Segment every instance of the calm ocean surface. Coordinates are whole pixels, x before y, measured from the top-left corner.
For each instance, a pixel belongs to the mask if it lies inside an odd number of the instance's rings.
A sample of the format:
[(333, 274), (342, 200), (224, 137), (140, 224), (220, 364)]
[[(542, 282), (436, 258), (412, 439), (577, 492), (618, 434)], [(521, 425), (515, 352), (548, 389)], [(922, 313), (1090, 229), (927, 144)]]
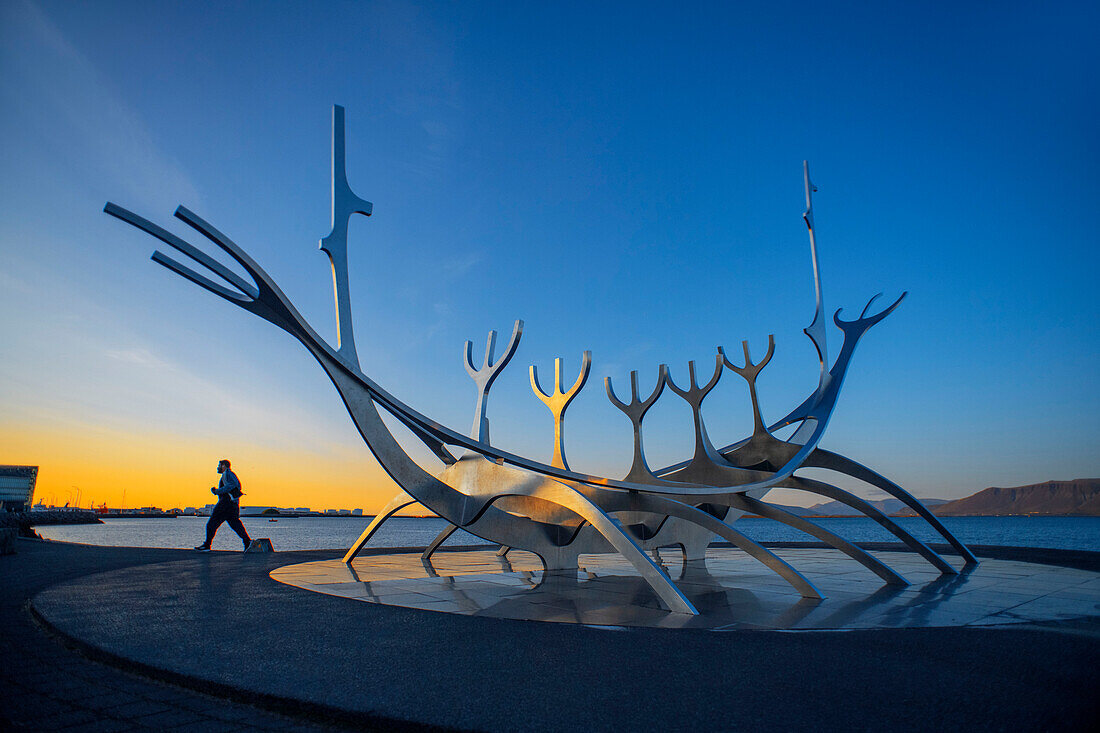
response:
[[(942, 519), (943, 524), (964, 543), (1100, 551), (1100, 517), (951, 517)], [(104, 524), (40, 527), (38, 533), (48, 539), (107, 546), (190, 548), (203, 541), (206, 518), (180, 517), (175, 519), (107, 519)], [(271, 523), (265, 518), (242, 518), (251, 537), (269, 537), (277, 550), (343, 549), (348, 547), (369, 524), (370, 518), (305, 518), (283, 518)], [(393, 518), (384, 524), (369, 546), (423, 546), (429, 543), (446, 524), (439, 518)], [(832, 518), (814, 520), (827, 529), (852, 541), (898, 541), (873, 521), (866, 518)], [(740, 519), (735, 524), (735, 528), (758, 541), (811, 541), (815, 538), (770, 520), (760, 519)], [(937, 533), (920, 518), (899, 518), (899, 525), (924, 542), (943, 542)], [(214, 541), (214, 549), (239, 550), (241, 542), (227, 525), (222, 525)], [(445, 544), (483, 544), (482, 540), (464, 532), (456, 532)]]

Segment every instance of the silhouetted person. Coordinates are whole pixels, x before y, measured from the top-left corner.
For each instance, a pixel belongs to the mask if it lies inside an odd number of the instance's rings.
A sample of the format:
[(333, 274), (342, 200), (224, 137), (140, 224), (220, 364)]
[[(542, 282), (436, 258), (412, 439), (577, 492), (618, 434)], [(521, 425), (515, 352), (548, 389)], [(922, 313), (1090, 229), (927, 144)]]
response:
[(218, 464), (217, 471), (221, 476), (217, 487), (211, 488), (211, 492), (218, 496), (218, 500), (206, 526), (206, 541), (194, 549), (203, 552), (210, 551), (212, 542), (218, 529), (223, 522), (228, 522), (229, 526), (238, 534), (247, 550), (252, 541), (239, 517), (239, 501), (243, 493), (240, 482), (235, 473), (230, 470), (230, 460), (222, 459)]

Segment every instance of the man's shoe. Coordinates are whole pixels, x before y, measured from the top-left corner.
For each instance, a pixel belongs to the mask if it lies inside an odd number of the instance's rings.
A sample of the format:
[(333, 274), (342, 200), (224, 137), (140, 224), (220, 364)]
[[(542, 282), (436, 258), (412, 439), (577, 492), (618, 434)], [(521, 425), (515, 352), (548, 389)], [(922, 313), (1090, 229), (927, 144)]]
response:
[(193, 549), (199, 552), (210, 552), (211, 550), (210, 546), (204, 545), (199, 545)]

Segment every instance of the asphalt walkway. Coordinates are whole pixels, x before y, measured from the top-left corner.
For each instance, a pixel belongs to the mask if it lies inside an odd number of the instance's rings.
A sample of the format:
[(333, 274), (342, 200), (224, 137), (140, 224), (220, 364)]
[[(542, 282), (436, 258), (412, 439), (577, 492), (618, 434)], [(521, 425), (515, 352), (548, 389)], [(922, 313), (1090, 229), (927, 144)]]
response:
[(50, 586), (103, 572), (161, 562), (180, 557), (180, 550), (92, 547), (19, 539), (17, 555), (0, 556), (0, 690), (0, 729), (47, 731), (102, 732), (168, 729), (182, 733), (205, 731), (324, 731), (334, 726), (311, 722), (309, 716), (282, 714), (241, 701), (222, 689), (217, 696), (200, 693), (195, 688), (172, 685), (88, 658), (81, 648), (47, 631), (31, 616), (29, 599)]
[[(19, 555), (0, 558), (3, 676), (10, 722), (42, 729), (74, 722), (88, 730), (121, 730), (133, 727), (308, 729), (310, 725), (385, 729), (423, 725), (476, 730), (720, 730), (724, 729), (905, 730), (1081, 730), (1098, 720), (1100, 624), (1096, 618), (1038, 626), (784, 633), (651, 629), (618, 630), (463, 616), (353, 602), (275, 583), (267, 572), (284, 564), (331, 557), (333, 552), (251, 555), (89, 547), (20, 541)], [(1008, 559), (1032, 559), (1096, 569), (1098, 554), (1016, 551)], [(28, 601), (33, 598), (36, 610), (76, 648), (69, 649), (32, 621)]]

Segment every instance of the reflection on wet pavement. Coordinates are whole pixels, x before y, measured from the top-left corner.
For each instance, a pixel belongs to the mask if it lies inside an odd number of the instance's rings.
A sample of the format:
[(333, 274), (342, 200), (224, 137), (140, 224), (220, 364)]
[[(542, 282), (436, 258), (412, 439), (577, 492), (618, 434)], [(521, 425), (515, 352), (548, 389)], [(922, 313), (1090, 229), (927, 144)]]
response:
[(802, 598), (787, 583), (736, 549), (710, 548), (705, 561), (683, 562), (680, 553), (666, 548), (658, 562), (701, 613), (696, 617), (668, 612), (630, 564), (619, 555), (582, 555), (579, 572), (545, 571), (536, 555), (516, 550), (501, 558), (493, 551), (439, 552), (426, 562), (417, 553), (358, 557), (350, 567), (337, 559), (285, 566), (270, 572), (274, 580), (304, 589), (366, 602), (467, 615), (593, 625), (735, 629), (848, 629), (987, 625), (1055, 620), (1100, 615), (1100, 573), (1021, 562), (990, 560), (954, 576), (942, 576), (915, 553), (877, 553), (913, 584), (907, 587), (883, 586), (880, 579), (835, 550), (779, 549), (775, 553), (805, 574), (825, 596), (822, 601)]

